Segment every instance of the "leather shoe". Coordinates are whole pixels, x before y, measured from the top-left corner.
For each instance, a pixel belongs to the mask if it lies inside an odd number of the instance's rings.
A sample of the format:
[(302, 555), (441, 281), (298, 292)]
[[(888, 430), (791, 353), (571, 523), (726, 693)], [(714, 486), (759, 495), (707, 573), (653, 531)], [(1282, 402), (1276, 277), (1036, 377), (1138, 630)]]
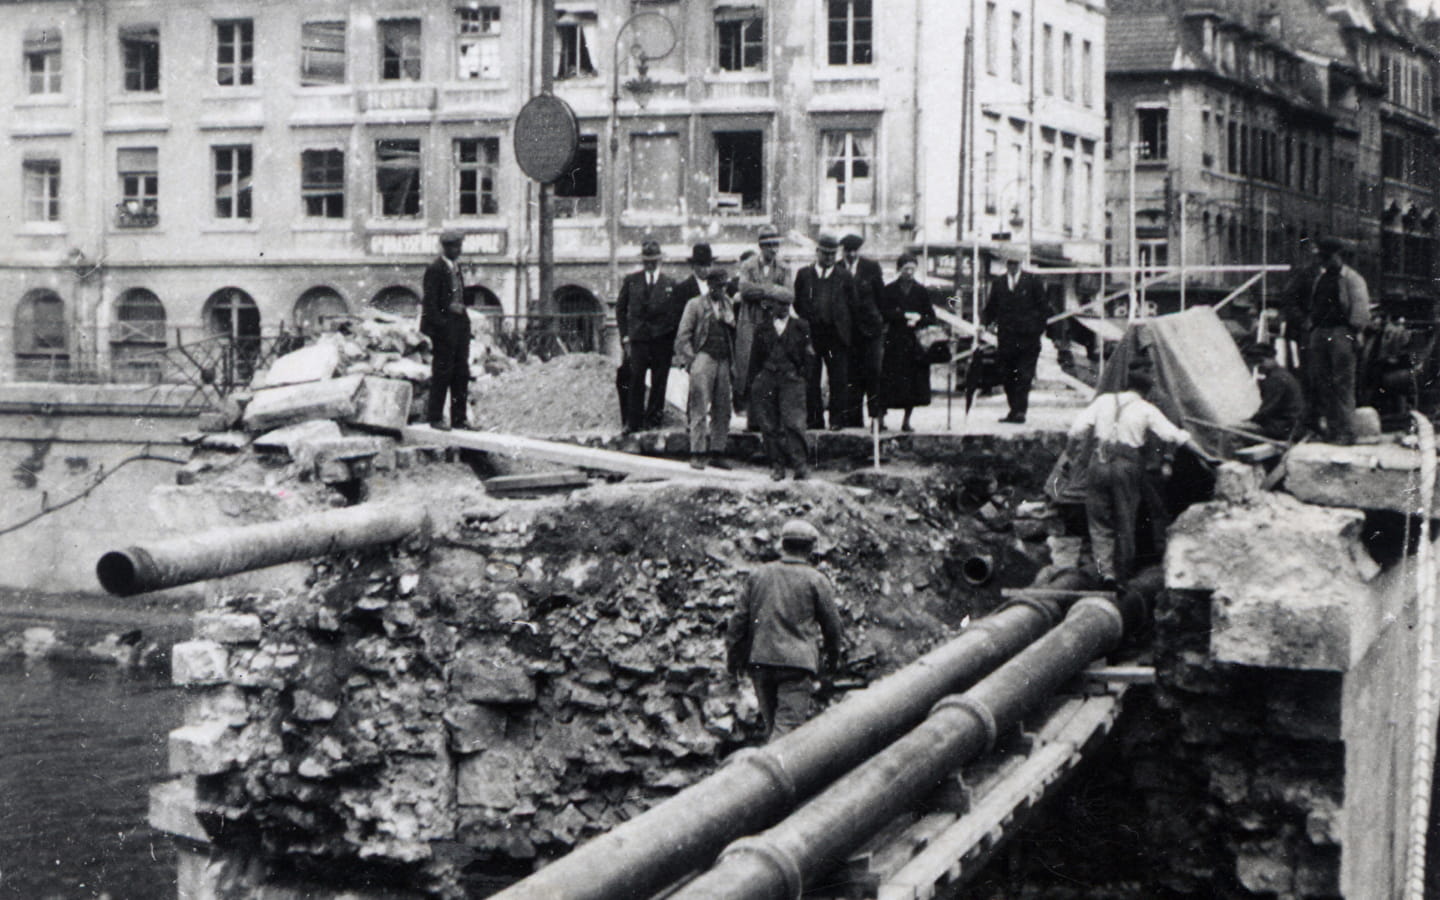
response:
[(732, 469), (732, 465), (722, 457), (718, 455), (712, 455), (708, 460), (709, 465), (717, 469), (728, 470)]
[(452, 430), (450, 425), (442, 421), (429, 422), (431, 428), (437, 431), (450, 431)]
[(902, 424), (900, 431), (907, 433), (914, 433), (914, 428), (907, 423), (908, 424)]
[(1021, 424), (1025, 423), (1026, 419), (1025, 415), (1019, 415), (1012, 413), (998, 420), (1003, 423)]
[(706, 462), (703, 456), (697, 455), (691, 458), (689, 462), (690, 467), (697, 470), (702, 470), (706, 467)]
[(454, 422), (451, 427), (456, 430), (469, 430), (470, 427), (467, 421)]
[(785, 472), (783, 468), (778, 467), (771, 470), (770, 476), (771, 480), (778, 482), (783, 480), (785, 476)]
[(799, 468), (794, 470), (792, 478), (796, 481), (800, 481), (807, 480), (808, 476), (808, 469), (804, 468)]

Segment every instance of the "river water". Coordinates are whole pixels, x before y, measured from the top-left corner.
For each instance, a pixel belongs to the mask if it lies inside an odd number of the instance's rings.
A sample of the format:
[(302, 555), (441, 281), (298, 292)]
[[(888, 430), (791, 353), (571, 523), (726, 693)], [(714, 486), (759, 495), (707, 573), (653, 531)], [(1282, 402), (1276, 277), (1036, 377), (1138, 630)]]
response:
[(160, 900), (176, 896), (175, 855), (169, 838), (146, 825), (149, 787), (166, 777), (166, 734), (182, 722), (182, 694), (162, 677), (101, 664), (16, 661), (0, 662), (0, 899), (73, 900), (92, 898)]

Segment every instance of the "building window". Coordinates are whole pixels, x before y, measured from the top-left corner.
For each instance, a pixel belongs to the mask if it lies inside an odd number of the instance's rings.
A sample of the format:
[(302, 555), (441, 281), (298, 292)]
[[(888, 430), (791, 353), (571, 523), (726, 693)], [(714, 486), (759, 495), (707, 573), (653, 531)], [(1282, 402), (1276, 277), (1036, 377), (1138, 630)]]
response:
[(556, 78), (563, 79), (592, 76), (596, 74), (590, 49), (594, 44), (596, 17), (594, 13), (579, 13), (561, 12), (557, 10), (556, 53), (557, 61)]
[(344, 84), (346, 76), (346, 24), (342, 21), (303, 22), (301, 36), (300, 82), (302, 86), (314, 86)]
[(112, 367), (116, 373), (130, 380), (158, 381), (161, 371), (161, 358), (159, 353), (166, 345), (166, 310), (159, 298), (150, 291), (140, 287), (125, 292), (116, 303), (114, 324), (110, 333)]
[(873, 25), (871, 0), (827, 0), (828, 9), (827, 24), (828, 65), (868, 65), (873, 63)]
[[(833, 131), (823, 133), (823, 170), (822, 211), (854, 215), (867, 215), (871, 213), (874, 199), (873, 155), (874, 151), (874, 136), (871, 130), (857, 131)], [(991, 131), (990, 158), (993, 159), (995, 132)]]
[(999, 186), (997, 182), (998, 150), (998, 132), (993, 129), (987, 129), (985, 136), (983, 165), (984, 169), (984, 211), (988, 214), (995, 214), (997, 210), (997, 193)]
[(1022, 14), (1018, 12), (1012, 12), (1011, 19), (1010, 54), (1010, 71), (1012, 83), (1022, 84), (1024, 76), (1023, 70), (1024, 52), (1024, 35)]
[(455, 7), (457, 39), (457, 76), (460, 80), (483, 79), (497, 79), (501, 77), (500, 59), (501, 41), (501, 10), (499, 6)]
[(1054, 215), (1054, 151), (1046, 149), (1042, 154), (1040, 212), (1041, 223), (1048, 226), (1053, 223)]
[(421, 146), (419, 139), (381, 139), (376, 141), (376, 194), (378, 205), (377, 214), (382, 217), (419, 217), (422, 209)]
[(630, 162), (628, 175), (627, 208), (635, 211), (673, 213), (679, 210), (682, 191), (684, 169), (679, 135), (674, 133), (632, 134), (630, 138)]
[(215, 217), (221, 219), (250, 219), (252, 215), (251, 195), (252, 165), (252, 151), (250, 146), (225, 146), (213, 148), (215, 199)]
[(558, 217), (572, 218), (577, 216), (598, 215), (600, 210), (598, 155), (598, 142), (595, 135), (581, 135), (575, 158), (568, 173), (554, 183), (554, 214)]
[(457, 213), (462, 216), (493, 215), (499, 212), (497, 188), (497, 176), (499, 149), (499, 139), (494, 137), (458, 139), (454, 141), (455, 163), (458, 179)]
[(404, 318), (412, 318), (419, 313), (421, 305), (421, 299), (413, 290), (402, 286), (391, 286), (383, 289), (372, 298), (371, 304), (375, 309)]
[(38, 159), (23, 161), (24, 202), (25, 218), (26, 222), (54, 222), (60, 220), (60, 161), (51, 159)]
[(62, 92), (62, 45), (60, 31), (53, 29), (32, 29), (25, 32), (23, 49), (28, 93), (33, 95), (46, 94), (58, 94)]
[(17, 375), (20, 380), (42, 377), (55, 368), (65, 368), (68, 363), (67, 338), (64, 300), (49, 290), (35, 290), (23, 296), (15, 311), (14, 345)]
[(160, 70), (160, 52), (159, 31), (157, 26), (142, 26), (122, 27), (120, 34), (124, 90), (128, 92), (158, 92), (160, 88), (159, 80)]
[(1042, 79), (1043, 92), (1047, 95), (1054, 95), (1054, 79), (1053, 26), (1045, 24), (1042, 31), (1042, 58), (1043, 62)]
[(1082, 42), (1080, 77), (1080, 81), (1082, 102), (1085, 107), (1093, 107), (1094, 103), (1093, 80), (1093, 68), (1092, 45), (1088, 39)]
[(716, 168), (716, 193), (713, 203), (715, 210), (722, 213), (756, 213), (764, 211), (763, 133), (758, 131), (714, 132)]
[(723, 7), (716, 10), (715, 17), (716, 26), (717, 66), (723, 71), (763, 70), (765, 64), (764, 41), (764, 15), (761, 9), (738, 9), (731, 7)]
[(217, 84), (224, 86), (245, 86), (254, 84), (254, 31), (253, 20), (216, 21), (216, 62)]
[(1168, 110), (1164, 108), (1136, 108), (1136, 115), (1138, 134), (1141, 145), (1139, 160), (1166, 160), (1168, 155)]
[(986, 70), (989, 75), (996, 75), (998, 71), (998, 10), (995, 2), (987, 2), (985, 9), (984, 34), (984, 45)]
[(1065, 32), (1062, 36), (1061, 75), (1062, 87), (1062, 95), (1065, 100), (1070, 101), (1075, 100), (1074, 81), (1074, 62), (1073, 37), (1071, 33)]
[(323, 286), (318, 286), (305, 291), (299, 298), (292, 309), (292, 319), (297, 329), (307, 335), (319, 334), (331, 329), (331, 323), (349, 315), (349, 309), (343, 297), (334, 289)]
[(391, 19), (379, 21), (379, 29), (381, 56), (381, 79), (388, 81), (419, 81), (422, 73), (421, 24), (419, 19)]
[(336, 149), (311, 149), (302, 151), (301, 158), (302, 184), (302, 198), (307, 218), (343, 218), (345, 214), (345, 172), (343, 151)]
[(117, 155), (117, 171), (120, 183), (121, 199), (117, 213), (117, 227), (152, 227), (158, 223), (158, 150), (154, 148), (119, 148)]
[(1094, 163), (1088, 158), (1083, 164), (1083, 178), (1082, 187), (1084, 192), (1081, 198), (1082, 232), (1082, 237), (1087, 238), (1093, 237)]
[(1074, 205), (1075, 197), (1074, 162), (1073, 158), (1067, 156), (1062, 159), (1062, 176), (1061, 193), (1062, 215), (1062, 228), (1065, 235), (1070, 237), (1074, 232)]

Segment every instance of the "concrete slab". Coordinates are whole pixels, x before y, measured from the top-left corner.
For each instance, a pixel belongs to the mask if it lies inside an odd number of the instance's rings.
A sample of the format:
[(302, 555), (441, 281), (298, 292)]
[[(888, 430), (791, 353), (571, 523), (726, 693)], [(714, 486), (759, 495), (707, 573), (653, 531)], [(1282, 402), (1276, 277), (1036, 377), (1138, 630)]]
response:
[(1357, 509), (1387, 510), (1414, 514), (1420, 511), (1418, 491), (1419, 452), (1393, 443), (1341, 446), (1322, 444), (1302, 444), (1290, 449), (1284, 462), (1286, 469), (1285, 489), (1296, 497), (1309, 503)]
[(1360, 541), (1364, 517), (1359, 511), (1308, 505), (1282, 493), (1263, 494), (1244, 504), (1217, 502), (1195, 505), (1182, 514), (1170, 529), (1165, 562), (1166, 588), (1211, 591), (1212, 615), (1211, 656), (1224, 662), (1285, 669), (1346, 671), (1361, 658), (1380, 628), (1368, 584), (1380, 570)]
[(349, 376), (302, 384), (258, 390), (244, 411), (244, 427), (250, 432), (265, 431), (314, 419), (327, 419), (349, 421), (358, 411), (357, 398), (364, 376)]
[(329, 440), (341, 437), (341, 431), (338, 423), (328, 420), (312, 420), (268, 432), (256, 438), (253, 444), (256, 450), (262, 452), (270, 452), (283, 451), (295, 459), (299, 446), (303, 443)]
[(413, 387), (407, 380), (365, 376), (356, 397), (356, 409), (345, 421), (361, 427), (397, 432), (404, 427), (409, 417)]
[(341, 360), (340, 347), (332, 341), (320, 341), (277, 358), (255, 382), (254, 387), (258, 389), (311, 382), (331, 378), (339, 367)]

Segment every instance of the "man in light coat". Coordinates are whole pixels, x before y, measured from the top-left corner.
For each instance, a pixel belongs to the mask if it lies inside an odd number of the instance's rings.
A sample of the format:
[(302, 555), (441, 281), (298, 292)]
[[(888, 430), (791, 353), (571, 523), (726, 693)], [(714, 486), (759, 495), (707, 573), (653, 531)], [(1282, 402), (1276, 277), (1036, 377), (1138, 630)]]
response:
[(707, 460), (717, 468), (730, 468), (723, 458), (727, 443), (731, 414), (732, 376), (734, 349), (735, 316), (727, 290), (728, 275), (722, 271), (708, 270), (706, 277), (706, 291), (689, 299), (683, 312), (674, 348), (673, 366), (689, 371), (687, 418), (691, 464), (695, 469), (704, 469)]
[[(781, 242), (779, 232), (773, 225), (761, 226), (758, 237), (759, 253), (741, 262), (738, 272), (738, 300), (736, 318), (736, 339), (734, 401), (737, 409), (748, 409), (749, 387), (749, 363), (757, 326), (771, 322), (766, 305), (777, 287), (790, 295), (793, 275), (789, 267), (779, 259), (778, 253)], [(758, 423), (751, 421), (746, 426), (751, 430), (758, 430)]]

